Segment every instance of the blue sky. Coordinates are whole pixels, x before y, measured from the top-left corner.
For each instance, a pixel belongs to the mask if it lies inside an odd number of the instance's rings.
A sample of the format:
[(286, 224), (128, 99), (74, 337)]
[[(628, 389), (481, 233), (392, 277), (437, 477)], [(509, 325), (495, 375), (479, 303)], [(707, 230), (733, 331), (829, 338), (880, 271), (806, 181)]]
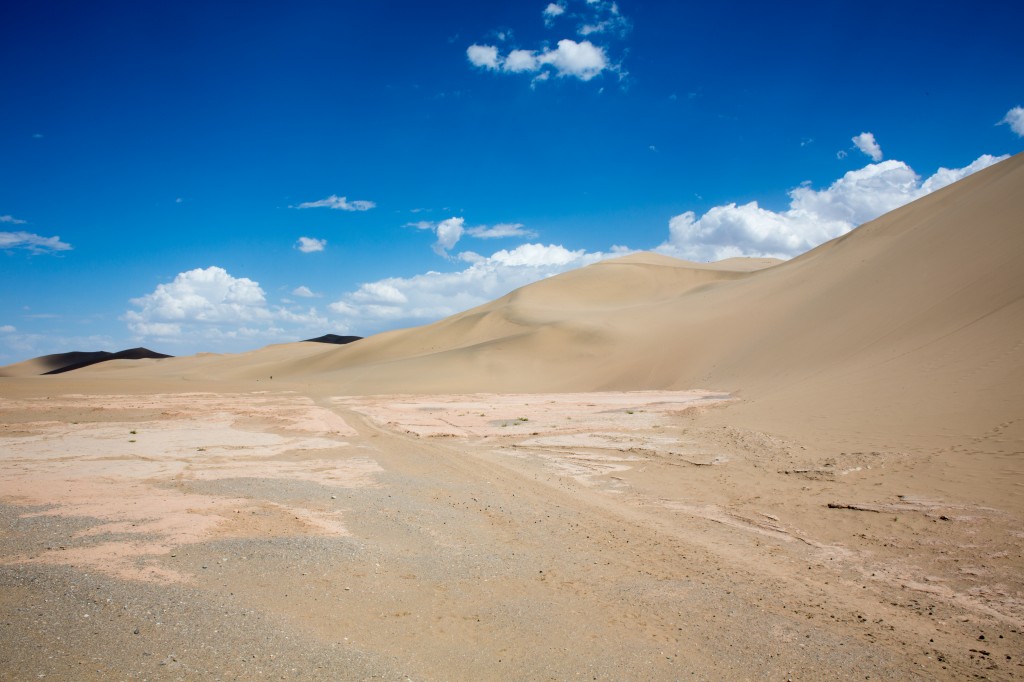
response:
[(931, 3), (687, 3), (563, 0), (559, 2), (4, 3), (0, 13), (0, 364), (53, 352), (145, 346), (172, 354), (237, 351), (331, 332), (363, 335), (438, 319), (542, 277), (632, 250), (655, 250), (696, 261), (738, 255), (791, 256), (1024, 147), (1024, 54), (1018, 37), (1024, 9), (1013, 1), (940, 8)]

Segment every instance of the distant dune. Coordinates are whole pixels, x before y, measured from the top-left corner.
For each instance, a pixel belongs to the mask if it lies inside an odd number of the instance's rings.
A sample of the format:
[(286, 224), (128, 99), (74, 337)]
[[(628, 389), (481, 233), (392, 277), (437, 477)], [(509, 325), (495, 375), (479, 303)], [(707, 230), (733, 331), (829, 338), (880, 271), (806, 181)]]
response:
[(340, 345), (348, 344), (362, 339), (364, 337), (356, 336), (343, 336), (329, 333), (315, 338), (305, 340), (304, 342), (309, 342), (326, 343)]
[(128, 360), (169, 358), (173, 356), (157, 352), (141, 347), (114, 352), (102, 351), (86, 352), (76, 351), (42, 356), (11, 365), (0, 367), (0, 377), (13, 377), (57, 374), (71, 371), (111, 360), (124, 359)]

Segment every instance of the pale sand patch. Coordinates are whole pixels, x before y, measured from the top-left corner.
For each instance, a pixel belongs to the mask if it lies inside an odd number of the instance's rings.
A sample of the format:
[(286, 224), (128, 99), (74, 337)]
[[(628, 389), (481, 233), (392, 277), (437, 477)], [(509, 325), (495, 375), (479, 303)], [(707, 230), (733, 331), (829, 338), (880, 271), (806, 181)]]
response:
[(507, 436), (510, 429), (529, 434), (541, 428), (547, 433), (579, 433), (581, 438), (588, 438), (596, 430), (631, 432), (653, 426), (667, 414), (692, 406), (721, 404), (732, 399), (727, 395), (719, 392), (692, 390), (688, 391), (658, 391), (567, 393), (435, 395), (427, 396), (401, 395), (354, 397), (334, 397), (335, 404), (343, 405), (369, 417), (381, 425), (399, 425), (408, 432), (420, 436), (448, 436), (471, 437)]
[[(154, 560), (182, 545), (231, 534), (233, 516), (255, 507), (253, 500), (242, 497), (204, 494), (188, 490), (190, 484), (228, 479), (263, 479), (307, 482), (340, 489), (372, 485), (381, 466), (367, 457), (337, 457), (337, 450), (349, 444), (339, 437), (356, 433), (341, 417), (296, 395), (193, 393), (149, 396), (61, 396), (43, 400), (0, 400), (0, 407), (9, 413), (34, 413), (41, 417), (21, 422), (3, 432), (0, 462), (0, 500), (48, 508), (26, 513), (23, 518), (54, 516), (90, 518), (97, 523), (76, 533), (65, 545), (50, 546), (32, 556), (1, 556), (0, 563), (48, 563), (83, 566), (131, 579), (163, 581), (183, 579), (183, 574), (154, 565)], [(347, 535), (340, 513), (291, 505), (277, 505), (300, 523), (285, 530), (290, 533)]]
[(660, 453), (693, 464), (725, 464), (727, 455), (690, 449), (676, 436), (658, 432), (666, 424), (673, 423), (682, 411), (723, 405), (733, 400), (725, 393), (700, 390), (677, 391), (511, 394), (475, 394), (465, 395), (334, 397), (334, 402), (365, 415), (381, 426), (397, 429), (419, 437), (442, 437), (463, 439), (476, 445), (488, 444), (500, 446), (504, 454), (518, 458), (532, 458), (557, 475), (570, 477), (583, 485), (599, 487), (606, 492), (622, 493), (628, 486), (619, 475), (646, 461), (642, 454)]

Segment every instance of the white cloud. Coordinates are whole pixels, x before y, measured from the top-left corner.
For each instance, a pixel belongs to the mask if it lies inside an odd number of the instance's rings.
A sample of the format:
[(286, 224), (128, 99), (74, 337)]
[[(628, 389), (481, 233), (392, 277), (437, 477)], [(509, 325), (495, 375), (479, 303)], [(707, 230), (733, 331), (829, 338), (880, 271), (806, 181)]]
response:
[(323, 252), (328, 242), (324, 239), (311, 238), (303, 236), (299, 238), (295, 245), (295, 248), (304, 253)]
[(531, 72), (536, 71), (541, 67), (535, 52), (528, 50), (518, 49), (510, 52), (504, 61), (503, 70), (514, 73), (523, 72)]
[(435, 251), (440, 255), (444, 255), (454, 247), (461, 237), (464, 231), (464, 218), (458, 217), (452, 217), (437, 224), (435, 231), (437, 237), (437, 241), (434, 247)]
[(315, 201), (304, 202), (295, 207), (299, 209), (318, 208), (328, 208), (336, 210), (353, 211), (366, 211), (375, 208), (376, 204), (372, 201), (356, 200), (349, 202), (346, 197), (339, 197), (336, 195), (332, 195), (327, 198)]
[(23, 220), (17, 219), (10, 215), (0, 215), (0, 223), (19, 224), (26, 224), (27, 221)]
[(0, 333), (8, 334), (16, 332), (16, 328), (11, 325), (2, 325), (0, 328)]
[(257, 282), (246, 278), (235, 278), (222, 268), (212, 266), (204, 269), (196, 269), (178, 274), (171, 283), (158, 285), (153, 292), (142, 297), (131, 299), (131, 303), (141, 310), (125, 313), (131, 327), (136, 330), (135, 325), (165, 323), (175, 325), (186, 322), (197, 322), (217, 324), (228, 323), (247, 323), (270, 320), (273, 316), (267, 306), (264, 292)]
[(1020, 137), (1024, 137), (1024, 107), (1018, 106), (1009, 110), (1004, 118), (1000, 122), (1000, 124), (1008, 124), (1013, 132)]
[(314, 292), (306, 286), (302, 285), (303, 286), (296, 287), (291, 293), (296, 296), (306, 298), (313, 298), (318, 297), (321, 295)]
[[(307, 309), (291, 309), (282, 307), (278, 307), (273, 311), (276, 321), (284, 323), (290, 323), (297, 326), (301, 329), (324, 329), (328, 323), (327, 319), (317, 311), (316, 307), (310, 307)], [(296, 340), (294, 332), (290, 336), (290, 340)]]
[(864, 132), (852, 138), (852, 142), (861, 152), (870, 157), (873, 161), (878, 162), (882, 160), (883, 154), (881, 149), (874, 136), (871, 132)]
[(0, 249), (23, 249), (35, 254), (48, 253), (71, 250), (72, 246), (60, 240), (59, 236), (46, 237), (23, 231), (15, 232), (0, 232)]
[(921, 184), (919, 195), (923, 196), (947, 186), (961, 179), (1001, 161), (1009, 157), (1006, 155), (995, 157), (986, 154), (980, 157), (967, 166), (956, 169), (949, 169), (941, 167)]
[(150, 338), (169, 343), (193, 342), (197, 339), (223, 346), (239, 341), (280, 341), (297, 340), (304, 332), (326, 328), (328, 321), (313, 308), (306, 310), (269, 306), (264, 291), (257, 282), (244, 277), (236, 278), (220, 267), (213, 266), (203, 269), (196, 269), (178, 274), (172, 282), (158, 285), (152, 293), (130, 300), (135, 309), (127, 311), (122, 317), (137, 338)]
[(467, 57), (474, 66), (495, 70), (499, 69), (501, 64), (497, 47), (493, 46), (473, 44), (467, 48)]
[(452, 217), (440, 222), (426, 221), (418, 221), (404, 224), (408, 227), (413, 227), (420, 230), (429, 230), (435, 233), (437, 239), (432, 248), (439, 255), (447, 257), (447, 253), (455, 246), (465, 232), (464, 225), (465, 220), (461, 217)]
[(554, 65), (559, 76), (573, 76), (587, 82), (609, 66), (604, 49), (594, 45), (589, 41), (576, 42), (570, 39), (563, 39), (558, 41), (556, 50), (545, 52), (537, 58), (541, 63)]
[(621, 248), (608, 253), (589, 253), (583, 250), (571, 251), (560, 245), (547, 245), (528, 243), (511, 250), (501, 250), (488, 257), (470, 253), (460, 255), (460, 259), (470, 263), (465, 269), (452, 273), (430, 272), (406, 278), (394, 277), (364, 284), (329, 306), (332, 311), (365, 334), (402, 324), (416, 324), (441, 318), (476, 306), (500, 297), (519, 287), (562, 272), (625, 253)]
[(699, 261), (710, 261), (737, 256), (749, 256), (790, 258), (849, 231), (855, 227), (1006, 158), (984, 155), (964, 168), (954, 169), (941, 168), (924, 181), (905, 163), (893, 159), (848, 172), (825, 189), (819, 190), (803, 185), (790, 191), (789, 210), (777, 212), (762, 208), (755, 201), (741, 206), (733, 203), (712, 208), (698, 218), (692, 211), (672, 217), (669, 223), (670, 237), (657, 250), (677, 257)]
[(355, 292), (351, 296), (351, 300), (356, 303), (367, 304), (394, 305), (401, 305), (408, 302), (408, 298), (389, 279), (380, 281), (364, 284)]
[[(499, 55), (496, 47), (473, 45), (467, 51), (470, 61), (477, 66), (509, 73), (535, 73), (547, 66), (553, 67), (555, 74), (562, 77), (571, 76), (587, 82), (605, 70), (612, 68), (604, 49), (588, 41), (577, 42), (570, 39), (564, 39), (557, 42), (557, 48), (538, 52), (520, 49), (512, 50), (507, 57), (503, 58)], [(545, 80), (548, 72), (542, 72), (536, 80)], [(486, 55), (481, 51), (487, 48)]]
[(839, 150), (836, 154), (837, 159), (841, 160), (846, 158), (848, 155), (847, 151), (843, 150)]
[[(467, 59), (478, 68), (505, 73), (532, 73), (531, 87), (550, 79), (551, 75), (576, 78), (587, 82), (606, 71), (618, 72), (620, 79), (626, 76), (620, 64), (609, 56), (608, 46), (595, 44), (588, 39), (578, 42), (567, 37), (555, 42), (556, 47), (550, 48), (551, 41), (545, 41), (539, 49), (515, 48), (503, 54), (497, 45), (473, 44), (466, 49)], [(625, 37), (631, 29), (631, 22), (622, 15), (616, 2), (609, 0), (588, 0), (584, 3), (557, 0), (546, 5), (542, 13), (545, 26), (549, 29), (553, 27), (557, 18), (564, 17), (577, 23), (577, 34), (585, 38), (592, 35), (598, 36), (606, 43)], [(498, 35), (504, 43), (505, 33)]]
[(564, 14), (566, 10), (563, 4), (549, 3), (543, 11), (543, 15), (545, 20), (545, 24), (550, 27), (553, 21), (553, 19)]
[(537, 233), (533, 231), (523, 229), (523, 224), (519, 223), (500, 223), (491, 227), (483, 226), (472, 227), (467, 230), (468, 234), (476, 238), (483, 239), (491, 239), (516, 237), (528, 239), (537, 237)]

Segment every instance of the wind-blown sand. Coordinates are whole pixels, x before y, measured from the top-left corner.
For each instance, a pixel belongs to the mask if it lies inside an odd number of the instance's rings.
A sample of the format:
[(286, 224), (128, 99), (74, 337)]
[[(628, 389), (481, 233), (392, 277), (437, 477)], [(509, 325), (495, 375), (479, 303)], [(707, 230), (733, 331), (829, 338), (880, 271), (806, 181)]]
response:
[(554, 277), (428, 327), (392, 332), (345, 345), (287, 344), (239, 355), (108, 362), (58, 376), (0, 379), (0, 678), (142, 679), (286, 677), (300, 679), (1018, 679), (1024, 675), (1024, 270), (1024, 157), (1018, 156), (892, 213), (789, 263), (740, 259), (705, 266), (642, 253)]

